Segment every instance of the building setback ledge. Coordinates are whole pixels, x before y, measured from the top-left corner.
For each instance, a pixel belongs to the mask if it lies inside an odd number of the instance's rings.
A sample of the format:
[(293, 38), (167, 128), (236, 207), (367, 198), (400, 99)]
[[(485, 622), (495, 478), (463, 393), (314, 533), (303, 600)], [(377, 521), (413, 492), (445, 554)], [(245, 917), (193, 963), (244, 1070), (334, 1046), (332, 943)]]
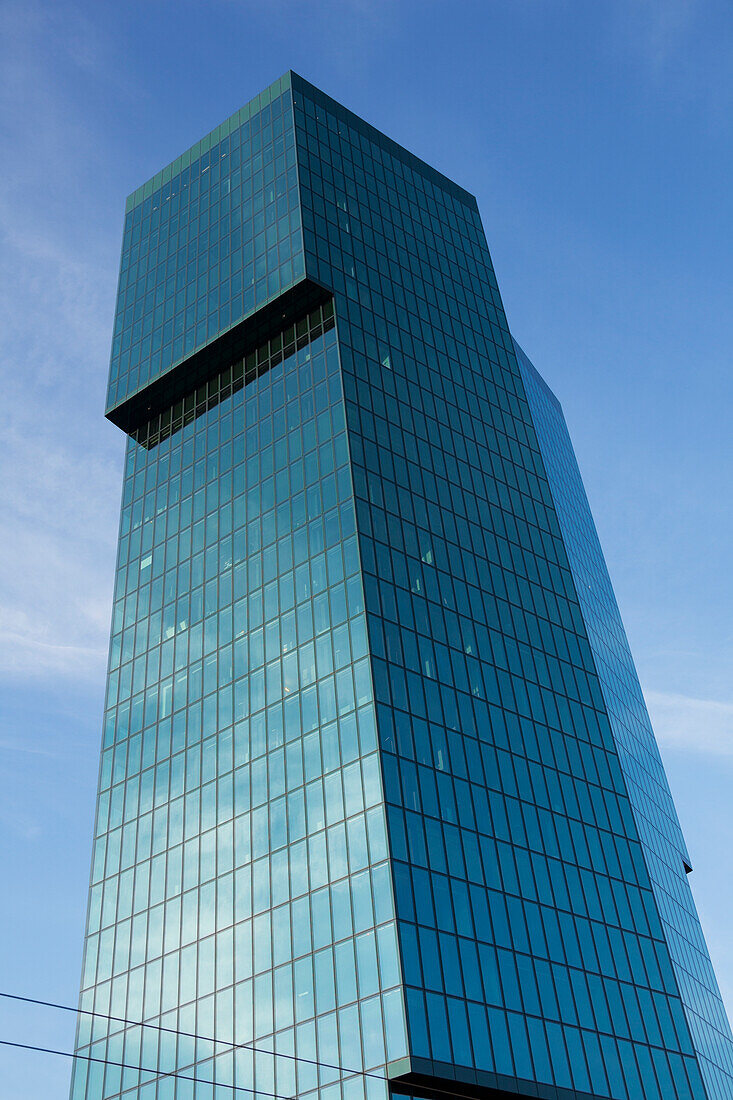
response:
[(226, 332), (153, 381), (148, 386), (106, 411), (106, 417), (129, 435), (154, 416), (169, 408), (229, 364), (242, 358), (284, 328), (296, 322), (301, 316), (332, 297), (332, 291), (304, 276), (297, 284)]
[(460, 1100), (603, 1100), (598, 1095), (534, 1082), (423, 1059), (406, 1057), (387, 1066), (391, 1095), (395, 1097), (418, 1097), (425, 1100), (444, 1100), (448, 1097), (454, 1097)]

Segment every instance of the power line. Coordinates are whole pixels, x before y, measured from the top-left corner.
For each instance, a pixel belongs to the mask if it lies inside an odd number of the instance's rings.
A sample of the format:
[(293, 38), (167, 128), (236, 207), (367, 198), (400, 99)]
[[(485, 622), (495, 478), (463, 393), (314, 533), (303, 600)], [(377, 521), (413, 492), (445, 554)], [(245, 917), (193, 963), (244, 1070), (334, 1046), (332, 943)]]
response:
[[(182, 1031), (156, 1024), (137, 1021), (7, 992), (0, 990), (0, 998), (11, 999), (16, 1001), (89, 1016), (97, 1016), (108, 1021), (121, 1023), (130, 1027), (149, 1028), (159, 1031), (214, 1044), (225, 1044), (229, 1050), (244, 1049), (311, 1065), (315, 1067), (334, 1070), (345, 1076), (360, 1076), (390, 1082), (388, 1075), (370, 1071), (350, 1069), (303, 1056), (272, 1051), (246, 1043), (230, 1043), (224, 1039), (207, 1038), (191, 1032)], [(232, 1085), (201, 1078), (174, 1071), (160, 1071), (98, 1057), (0, 1039), (0, 1045), (125, 1068), (152, 1075), (154, 1080), (172, 1077), (249, 1093), (254, 1096), (258, 1095), (270, 1097), (270, 1100), (294, 1100), (296, 1098), (239, 1085)], [(456, 1095), (453, 1091), (431, 1085), (430, 1092), (452, 1098)]]
[(188, 1080), (201, 1084), (212, 1084), (212, 1086), (247, 1092), (252, 1095), (260, 1095), (269, 1097), (273, 1100), (294, 1100), (293, 1097), (243, 1086), (214, 1081), (174, 1071), (163, 1071), (150, 1069), (110, 1059), (91, 1056), (68, 1051), (0, 1039), (0, 1045), (18, 1049), (49, 1054), (103, 1064), (136, 1071), (143, 1074), (152, 1074), (151, 1082), (170, 1077), (179, 1079)]
[[(248, 1043), (229, 1042), (225, 1039), (202, 1036), (196, 1033), (179, 1030), (158, 1024), (132, 1020), (125, 1018), (3, 991), (0, 991), (0, 998), (9, 999), (21, 1002), (82, 1015), (96, 1017), (130, 1027), (151, 1028), (158, 1031), (199, 1041), (223, 1045), (230, 1049), (244, 1049), (278, 1058), (282, 1058), (311, 1065), (318, 1068), (331, 1069), (345, 1076), (359, 1076), (378, 1079), (382, 1081), (388, 1080), (387, 1075), (369, 1071), (352, 1069), (339, 1065), (325, 1062), (304, 1056), (270, 1050)], [(68, 1056), (84, 1057), (72, 1054)], [(50, 1053), (67, 1053), (50, 1051)]]

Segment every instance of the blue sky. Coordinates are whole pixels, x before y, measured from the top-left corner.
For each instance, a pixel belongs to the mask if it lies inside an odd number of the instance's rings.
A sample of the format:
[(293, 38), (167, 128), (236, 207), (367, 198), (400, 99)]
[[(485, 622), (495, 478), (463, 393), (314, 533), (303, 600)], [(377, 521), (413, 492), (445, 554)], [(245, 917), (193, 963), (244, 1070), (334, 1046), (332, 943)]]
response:
[[(0, 833), (4, 886), (0, 908), (0, 987), (71, 1004), (77, 999), (124, 440), (102, 415), (125, 195), (288, 68), (293, 68), (477, 194), (511, 328), (563, 403), (694, 864), (693, 888), (725, 998), (733, 1008), (733, 947), (729, 933), (733, 894), (733, 594), (731, 576), (733, 454), (729, 421), (733, 399), (730, 182), (733, 172), (733, 10), (725, 0), (317, 0), (85, 3), (4, 0), (0, 8), (0, 367), (2, 378), (0, 501)], [(69, 1067), (65, 1060), (0, 1050), (0, 1072), (8, 1094), (35, 1100), (66, 1096)], [(60, 1014), (10, 1010), (0, 1002), (0, 1036), (69, 1049), (74, 1021)]]

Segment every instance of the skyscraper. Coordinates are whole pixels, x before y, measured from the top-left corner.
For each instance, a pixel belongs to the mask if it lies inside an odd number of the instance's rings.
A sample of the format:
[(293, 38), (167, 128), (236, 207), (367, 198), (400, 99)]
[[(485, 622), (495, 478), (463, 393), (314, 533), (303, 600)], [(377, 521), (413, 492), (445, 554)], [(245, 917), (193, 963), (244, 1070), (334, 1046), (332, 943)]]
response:
[(687, 881), (690, 865), (559, 406), (509, 333), (475, 198), (290, 72), (128, 198), (106, 415), (128, 434), (124, 488), (73, 1100), (219, 1100), (245, 1096), (372, 1100), (395, 1096), (537, 1097), (546, 1100), (723, 1100), (733, 1095), (733, 1043)]

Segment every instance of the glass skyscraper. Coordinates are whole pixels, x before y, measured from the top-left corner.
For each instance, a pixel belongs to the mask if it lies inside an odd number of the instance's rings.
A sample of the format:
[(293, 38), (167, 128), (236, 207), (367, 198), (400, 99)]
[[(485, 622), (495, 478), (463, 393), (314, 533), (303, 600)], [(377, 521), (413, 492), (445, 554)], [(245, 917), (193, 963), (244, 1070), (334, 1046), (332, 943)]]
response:
[(128, 434), (97, 814), (72, 1100), (230, 1100), (237, 1097), (349, 1100), (530, 1097), (548, 1100), (729, 1100), (733, 1095), (733, 1041), (689, 888), (687, 854), (559, 405), (509, 332), (475, 198), (290, 72), (128, 198), (106, 415)]

